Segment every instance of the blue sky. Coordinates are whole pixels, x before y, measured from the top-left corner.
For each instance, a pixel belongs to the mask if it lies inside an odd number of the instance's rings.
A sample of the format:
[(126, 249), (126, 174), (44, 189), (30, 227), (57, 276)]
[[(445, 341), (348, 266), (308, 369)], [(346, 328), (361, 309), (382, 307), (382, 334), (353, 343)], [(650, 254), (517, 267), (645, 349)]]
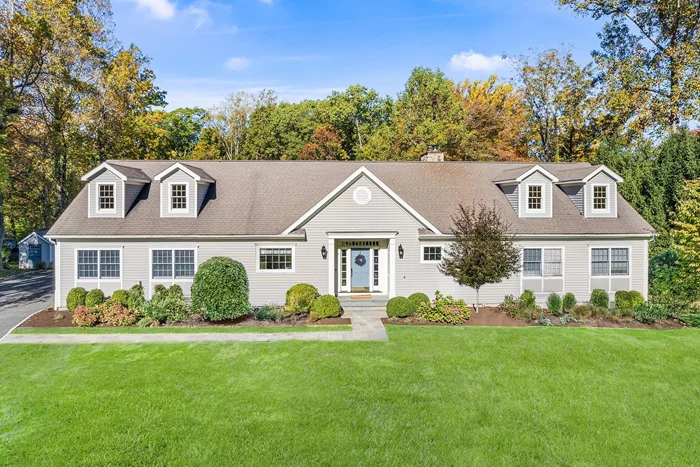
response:
[(516, 56), (534, 48), (539, 50), (563, 44), (571, 48), (579, 62), (587, 61), (598, 42), (596, 35), (602, 23), (577, 16), (568, 10), (560, 10), (552, 0), (437, 0), (317, 1), (295, 0), (112, 0), (116, 33), (125, 46), (134, 43), (149, 57), (160, 87), (168, 92), (169, 108), (188, 106), (210, 107), (230, 93), (242, 90), (254, 92), (263, 88), (275, 89), (282, 99), (295, 102), (308, 98), (321, 98), (356, 82), (375, 89), (381, 94), (393, 96), (401, 90), (413, 67), (422, 66), (441, 69), (453, 79), (483, 79), (493, 72), (508, 78), (512, 73), (509, 64), (500, 58), (503, 53)]

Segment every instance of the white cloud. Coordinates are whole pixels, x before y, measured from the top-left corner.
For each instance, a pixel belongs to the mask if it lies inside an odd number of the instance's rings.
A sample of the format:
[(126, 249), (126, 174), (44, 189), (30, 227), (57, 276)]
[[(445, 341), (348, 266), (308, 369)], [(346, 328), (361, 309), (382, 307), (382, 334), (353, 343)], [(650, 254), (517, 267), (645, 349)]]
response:
[(468, 52), (462, 52), (452, 56), (449, 65), (450, 69), (454, 71), (471, 71), (492, 72), (506, 67), (509, 63), (508, 59), (498, 55), (486, 56), (471, 50)]
[(232, 57), (227, 59), (225, 63), (226, 67), (231, 70), (240, 70), (250, 67), (250, 60), (244, 57)]
[(170, 19), (174, 17), (176, 12), (175, 4), (170, 2), (167, 0), (129, 0), (137, 5), (141, 9), (147, 9), (155, 19)]
[(258, 0), (262, 3), (268, 4), (272, 4), (273, 2), (273, 0)]
[(192, 5), (182, 11), (185, 13), (194, 17), (195, 23), (193, 30), (196, 30), (205, 23), (211, 22), (211, 18), (207, 9), (202, 6)]

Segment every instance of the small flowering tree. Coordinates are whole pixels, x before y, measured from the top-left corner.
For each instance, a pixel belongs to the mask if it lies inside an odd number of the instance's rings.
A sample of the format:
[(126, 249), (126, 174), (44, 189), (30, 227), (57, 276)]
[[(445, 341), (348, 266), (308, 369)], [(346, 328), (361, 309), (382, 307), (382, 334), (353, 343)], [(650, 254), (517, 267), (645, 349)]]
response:
[(459, 284), (471, 287), (476, 290), (476, 313), (479, 309), (479, 292), (481, 287), (486, 284), (499, 282), (520, 271), (520, 252), (514, 243), (514, 235), (507, 233), (511, 225), (503, 221), (495, 206), (489, 207), (480, 202), (478, 206), (474, 205), (466, 207), (460, 204), (458, 214), (452, 217), (455, 226), (451, 229), (455, 239), (445, 250), (439, 269), (443, 274), (454, 277)]

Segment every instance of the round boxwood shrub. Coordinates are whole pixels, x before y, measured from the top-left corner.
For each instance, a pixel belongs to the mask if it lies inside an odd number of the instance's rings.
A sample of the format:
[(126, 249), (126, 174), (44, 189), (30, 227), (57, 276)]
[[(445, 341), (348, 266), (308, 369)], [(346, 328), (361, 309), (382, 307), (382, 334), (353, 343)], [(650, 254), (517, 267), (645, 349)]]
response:
[(126, 290), (118, 290), (113, 292), (110, 299), (112, 302), (116, 302), (127, 308), (130, 296), (130, 292)]
[(322, 295), (314, 300), (309, 317), (310, 322), (325, 318), (339, 317), (342, 313), (341, 305), (339, 299), (333, 295)]
[(309, 284), (301, 283), (293, 286), (286, 292), (286, 307), (289, 314), (305, 314), (311, 312), (313, 304), (319, 294), (317, 288)]
[(184, 295), (183, 290), (181, 286), (177, 284), (173, 284), (168, 290), (168, 296), (174, 300), (178, 302), (184, 302)]
[(400, 318), (413, 316), (417, 310), (414, 308), (415, 304), (407, 298), (401, 296), (397, 296), (390, 299), (387, 303), (387, 313), (388, 317), (393, 317)]
[(154, 287), (154, 295), (167, 295), (168, 291), (168, 290), (166, 286), (162, 284), (156, 284)]
[(69, 312), (73, 313), (78, 306), (85, 306), (86, 295), (87, 293), (85, 289), (81, 287), (75, 287), (69, 291), (67, 296), (66, 305)]
[(566, 293), (563, 298), (562, 304), (563, 306), (563, 310), (568, 312), (569, 311), (570, 311), (576, 306), (577, 302), (575, 297), (573, 293)]
[(247, 274), (245, 268), (242, 264), (227, 257), (213, 257), (200, 265), (194, 278), (191, 290), (192, 298), (192, 310), (213, 321), (240, 317), (251, 312), (251, 306), (249, 300), (249, 288)]
[(534, 307), (536, 304), (536, 300), (534, 292), (530, 290), (526, 290), (521, 294), (520, 299), (520, 301), (527, 307)]
[(646, 301), (644, 297), (640, 292), (633, 290), (629, 292), (629, 294), (630, 300), (633, 308), (641, 304), (644, 304)]
[(601, 289), (594, 289), (591, 294), (590, 304), (596, 307), (603, 309), (608, 310), (610, 306), (609, 294), (605, 291)]
[(421, 303), (430, 303), (430, 299), (427, 295), (423, 293), (417, 292), (418, 293), (411, 294), (408, 298), (408, 299), (414, 306), (414, 312), (417, 312), (418, 308), (420, 307)]
[(104, 292), (100, 289), (95, 288), (88, 292), (85, 299), (85, 305), (88, 307), (93, 307), (101, 304), (105, 301), (105, 297)]
[(561, 315), (562, 311), (562, 300), (559, 295), (555, 293), (551, 293), (548, 298), (547, 303), (547, 307), (551, 314), (555, 316)]

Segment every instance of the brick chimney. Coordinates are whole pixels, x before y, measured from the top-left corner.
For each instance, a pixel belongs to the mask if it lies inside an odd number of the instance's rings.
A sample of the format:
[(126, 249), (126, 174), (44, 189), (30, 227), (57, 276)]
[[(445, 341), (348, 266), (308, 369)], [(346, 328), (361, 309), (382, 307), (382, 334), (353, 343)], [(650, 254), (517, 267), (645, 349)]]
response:
[(439, 152), (437, 145), (428, 145), (428, 151), (420, 157), (421, 162), (444, 162), (445, 158), (443, 152)]

